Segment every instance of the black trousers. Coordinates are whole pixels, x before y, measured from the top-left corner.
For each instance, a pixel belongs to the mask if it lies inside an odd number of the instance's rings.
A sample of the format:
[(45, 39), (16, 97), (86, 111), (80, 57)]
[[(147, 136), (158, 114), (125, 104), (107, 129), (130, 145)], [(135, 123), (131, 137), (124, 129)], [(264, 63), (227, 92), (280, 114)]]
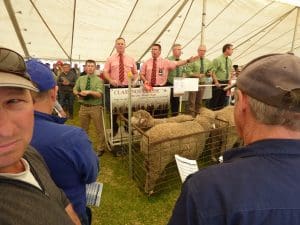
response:
[(170, 86), (171, 86), (170, 102), (171, 110), (173, 116), (177, 116), (179, 111), (180, 98), (178, 97), (174, 97), (174, 91), (173, 84), (172, 84), (168, 82), (167, 85)]
[[(169, 110), (168, 105), (160, 105), (152, 111), (154, 112), (150, 114), (154, 115), (153, 116), (153, 117), (158, 118), (164, 118), (168, 117), (168, 114)], [(163, 86), (156, 86), (159, 87), (163, 87), (168, 86), (167, 84)]]
[(62, 92), (59, 92), (59, 94), (58, 98), (59, 102), (65, 111), (66, 110), (68, 112), (70, 117), (73, 117), (73, 113), (74, 99), (74, 95), (72, 91), (66, 91)]
[[(219, 87), (213, 86), (212, 91), (212, 97), (209, 104), (209, 108), (215, 110), (221, 109), (222, 108), (227, 104), (227, 100), (226, 91), (223, 90), (224, 86)], [(226, 81), (217, 81), (221, 84), (228, 84), (228, 80), (224, 80)]]

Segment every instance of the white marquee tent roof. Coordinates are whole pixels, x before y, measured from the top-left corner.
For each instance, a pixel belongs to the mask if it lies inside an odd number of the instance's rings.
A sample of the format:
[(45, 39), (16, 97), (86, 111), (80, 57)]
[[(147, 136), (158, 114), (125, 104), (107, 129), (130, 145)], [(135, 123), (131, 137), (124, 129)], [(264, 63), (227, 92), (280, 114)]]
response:
[[(167, 57), (174, 42), (183, 44), (183, 59), (196, 54), (200, 42), (203, 6), (203, 0), (54, 0), (0, 0), (0, 45), (16, 50), (25, 56), (30, 56), (43, 59), (84, 60), (90, 58), (103, 63), (113, 52), (115, 39), (120, 36), (125, 37), (127, 44), (126, 52), (138, 61), (143, 61), (150, 57), (149, 50), (152, 43), (156, 42), (162, 44), (162, 56)], [(242, 64), (259, 55), (276, 52), (285, 52), (290, 51), (294, 42), (294, 51), (296, 55), (300, 52), (300, 30), (296, 24), (299, 9), (292, 5), (269, 0), (207, 0), (206, 9), (204, 40), (208, 50), (207, 57), (212, 59), (222, 53), (221, 48), (225, 43), (232, 43), (235, 49), (232, 58), (235, 64)]]

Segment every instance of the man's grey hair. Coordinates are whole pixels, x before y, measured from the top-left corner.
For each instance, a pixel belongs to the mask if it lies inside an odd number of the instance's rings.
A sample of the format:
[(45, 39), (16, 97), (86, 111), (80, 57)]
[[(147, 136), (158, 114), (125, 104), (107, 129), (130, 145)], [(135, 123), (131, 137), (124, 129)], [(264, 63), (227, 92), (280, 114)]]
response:
[(283, 126), (291, 130), (298, 131), (300, 131), (300, 113), (295, 112), (286, 110), (287, 109), (278, 108), (264, 103), (253, 98), (249, 96), (248, 95), (248, 100), (251, 112), (256, 119), (261, 122), (268, 125), (278, 125)]
[(181, 47), (181, 44), (175, 43), (174, 45), (173, 43), (172, 49), (176, 47)]

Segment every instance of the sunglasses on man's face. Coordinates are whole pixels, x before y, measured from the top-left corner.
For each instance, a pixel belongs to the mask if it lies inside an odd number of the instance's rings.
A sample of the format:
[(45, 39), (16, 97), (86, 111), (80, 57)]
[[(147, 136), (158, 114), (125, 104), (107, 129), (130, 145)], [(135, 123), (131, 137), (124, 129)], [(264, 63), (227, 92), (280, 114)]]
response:
[(31, 80), (29, 75), (26, 72), (26, 65), (22, 56), (16, 52), (13, 51), (9, 49), (3, 48), (0, 47), (0, 71), (2, 72), (11, 73), (22, 76), (23, 77), (29, 80)]

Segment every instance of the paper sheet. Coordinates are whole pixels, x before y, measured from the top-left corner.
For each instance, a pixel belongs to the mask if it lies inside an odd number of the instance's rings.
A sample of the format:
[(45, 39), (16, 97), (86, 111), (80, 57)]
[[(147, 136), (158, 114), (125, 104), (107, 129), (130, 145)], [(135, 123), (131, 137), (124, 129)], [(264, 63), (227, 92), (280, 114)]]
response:
[(175, 157), (175, 159), (177, 164), (178, 170), (183, 184), (184, 180), (185, 182), (186, 177), (198, 171), (198, 165), (196, 160), (190, 160), (186, 158), (180, 156), (176, 154)]
[(87, 205), (94, 206), (98, 206), (99, 208), (102, 193), (103, 185), (102, 183), (98, 182), (93, 182), (95, 183), (88, 184), (86, 185), (86, 189)]
[(174, 88), (174, 95), (179, 96), (177, 95), (182, 95), (185, 93), (183, 92), (192, 91), (198, 91), (198, 87), (199, 79), (197, 78), (183, 78), (175, 77), (174, 80), (174, 84), (173, 82)]
[(174, 77), (174, 83), (173, 81), (174, 89), (174, 95), (176, 96), (183, 95), (185, 91), (184, 86), (184, 78), (181, 78), (177, 79), (179, 78), (175, 79)]

